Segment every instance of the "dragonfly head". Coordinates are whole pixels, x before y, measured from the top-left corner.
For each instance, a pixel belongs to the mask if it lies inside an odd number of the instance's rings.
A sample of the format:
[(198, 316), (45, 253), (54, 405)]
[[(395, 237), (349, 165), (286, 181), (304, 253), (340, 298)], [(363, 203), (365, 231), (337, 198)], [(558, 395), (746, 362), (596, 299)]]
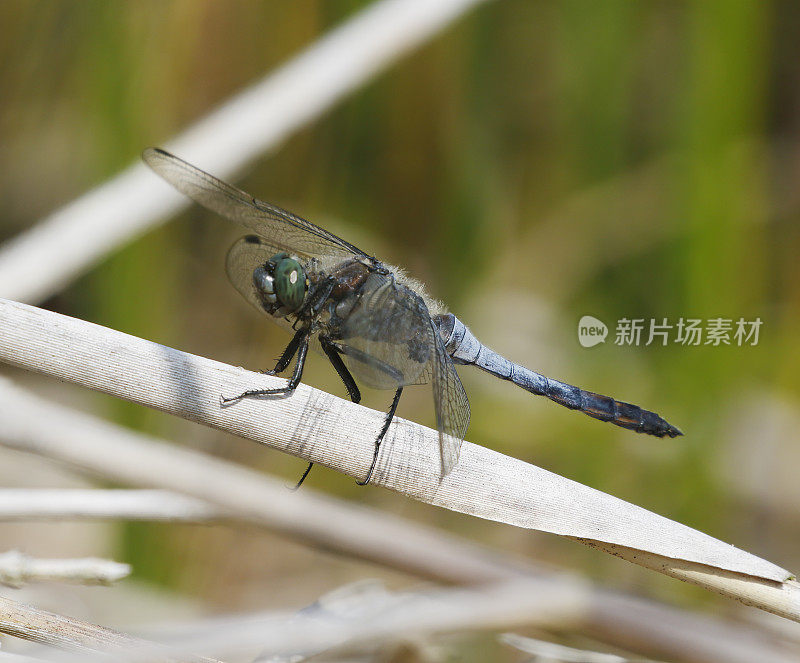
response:
[(297, 311), (301, 306), (304, 300), (308, 286), (308, 280), (301, 264), (286, 253), (278, 253), (254, 270), (253, 281), (260, 298), (270, 314), (278, 316), (284, 316)]

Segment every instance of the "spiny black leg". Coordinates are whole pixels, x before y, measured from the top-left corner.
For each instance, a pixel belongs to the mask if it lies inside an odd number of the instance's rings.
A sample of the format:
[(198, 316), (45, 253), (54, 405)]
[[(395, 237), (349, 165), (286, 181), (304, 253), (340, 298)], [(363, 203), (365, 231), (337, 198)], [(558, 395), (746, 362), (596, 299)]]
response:
[(295, 334), (278, 360), (274, 369), (262, 371), (261, 372), (268, 375), (276, 375), (284, 371), (291, 361), (304, 337), (308, 332), (304, 329), (300, 329)]
[[(344, 364), (335, 345), (334, 346), (326, 336), (319, 336), (319, 340), (322, 347), (344, 384), (348, 392), (349, 396), (354, 403), (359, 403), (361, 398), (360, 391), (354, 379)], [(297, 490), (302, 484), (307, 477), (314, 463), (310, 463), (295, 486), (293, 490)]]
[(298, 490), (309, 474), (314, 464), (313, 462), (309, 462), (308, 466), (296, 484), (292, 489), (294, 491)]
[(359, 403), (361, 399), (360, 391), (354, 379), (342, 360), (337, 348), (327, 337), (320, 335), (319, 340), (322, 348), (339, 376), (342, 380), (352, 402)]
[(246, 397), (270, 395), (286, 395), (290, 394), (295, 390), (301, 379), (308, 349), (308, 330), (306, 329), (300, 342), (297, 354), (297, 362), (291, 378), (288, 381), (286, 386), (281, 388), (257, 390), (248, 390), (237, 396), (229, 398), (221, 395), (221, 402), (223, 405), (238, 401)]
[(344, 346), (331, 342), (332, 347), (340, 354), (349, 356), (357, 361), (365, 364), (383, 373), (393, 380), (399, 382), (403, 382), (403, 373), (396, 368), (385, 362), (351, 346)]
[(387, 432), (396, 411), (400, 397), (404, 387), (399, 387), (395, 394), (390, 408), (386, 416), (383, 427), (375, 442), (375, 447), (373, 459), (366, 478), (364, 481), (357, 481), (357, 485), (367, 485), (370, 481), (377, 462), (380, 446), (384, 437)]

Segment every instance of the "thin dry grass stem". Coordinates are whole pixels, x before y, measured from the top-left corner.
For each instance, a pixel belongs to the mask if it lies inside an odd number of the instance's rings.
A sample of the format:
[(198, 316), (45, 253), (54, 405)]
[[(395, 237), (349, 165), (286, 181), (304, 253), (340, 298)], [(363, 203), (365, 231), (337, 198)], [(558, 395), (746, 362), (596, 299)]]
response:
[(500, 641), (516, 649), (532, 656), (531, 663), (637, 663), (648, 663), (640, 658), (631, 658), (623, 656), (584, 649), (578, 649), (538, 639), (522, 636), (512, 633), (506, 633), (499, 637)]
[[(800, 659), (800, 646), (789, 637), (777, 635), (764, 629), (748, 629), (742, 621), (725, 622), (712, 615), (665, 609), (658, 604), (619, 593), (605, 592), (603, 600), (595, 605), (582, 633), (626, 650), (640, 652), (655, 658), (682, 661), (701, 661), (705, 663), (750, 663), (766, 660), (791, 663)], [(790, 624), (761, 612), (751, 611), (768, 618), (771, 624), (783, 623)], [(605, 636), (608, 628), (617, 635), (613, 642)]]
[(183, 522), (205, 522), (230, 518), (230, 514), (206, 502), (165, 490), (83, 489), (35, 489), (15, 488), (11, 489), (0, 489), (0, 521), (71, 520), (133, 520)]
[(211, 662), (211, 659), (180, 655), (160, 645), (90, 623), (61, 615), (16, 602), (4, 597), (0, 597), (0, 632), (27, 640), (44, 644), (59, 649), (79, 653), (83, 656), (91, 657), (96, 656), (98, 660), (119, 660), (119, 656), (127, 656), (130, 652), (147, 651), (153, 661), (176, 661)]
[(132, 570), (129, 565), (109, 560), (96, 558), (64, 559), (51, 559), (33, 558), (16, 550), (0, 554), (0, 583), (9, 586), (19, 588), (30, 582), (53, 581), (86, 584), (96, 584), (107, 585), (118, 581), (128, 576)]
[[(292, 660), (293, 656), (310, 657), (324, 652), (338, 655), (361, 654), (407, 638), (424, 638), (447, 633), (487, 630), (526, 625), (543, 628), (562, 627), (575, 620), (580, 621), (590, 595), (586, 583), (576, 582), (556, 587), (529, 578), (468, 589), (452, 588), (413, 592), (392, 593), (375, 584), (362, 583), (341, 588), (296, 613), (265, 614), (214, 620), (210, 623), (183, 626), (181, 635), (169, 638), (170, 647), (180, 652), (201, 651), (222, 658), (245, 658), (251, 652), (263, 652), (258, 660)], [(141, 661), (141, 652), (135, 652), (127, 661)]]
[[(160, 629), (161, 636), (179, 651), (201, 651), (221, 657), (243, 653), (249, 647), (262, 652), (257, 661), (287, 660), (295, 656), (305, 658), (322, 654), (359, 660), (381, 654), (385, 657), (387, 649), (401, 641), (419, 641), (439, 634), (503, 629), (505, 625), (516, 624), (550, 630), (572, 632), (577, 628), (584, 632), (584, 619), (596, 593), (584, 582), (568, 582), (559, 587), (540, 583), (529, 576), (469, 589), (440, 589), (411, 592), (388, 592), (379, 582), (363, 581), (334, 590), (296, 613), (266, 613), (201, 620)], [(637, 629), (627, 630), (637, 619), (643, 619), (634, 608), (619, 624), (628, 639), (618, 638), (615, 645), (631, 651), (643, 651), (655, 657), (699, 663), (795, 663), (797, 651), (762, 634), (742, 639), (741, 632), (707, 617), (698, 618), (704, 629), (696, 629), (685, 614), (661, 621), (652, 611), (660, 609), (654, 604), (645, 613), (648, 619), (646, 629), (654, 633), (653, 642), (635, 637)], [(614, 601), (596, 608), (604, 610), (606, 619), (613, 619)], [(658, 627), (665, 622), (668, 628)]]

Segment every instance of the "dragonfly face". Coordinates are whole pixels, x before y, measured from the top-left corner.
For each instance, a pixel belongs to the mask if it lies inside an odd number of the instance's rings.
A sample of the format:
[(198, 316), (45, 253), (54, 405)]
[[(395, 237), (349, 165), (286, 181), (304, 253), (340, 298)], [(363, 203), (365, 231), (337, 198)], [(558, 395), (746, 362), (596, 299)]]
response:
[(253, 285), (265, 311), (269, 314), (276, 317), (284, 317), (297, 311), (302, 305), (307, 292), (309, 283), (304, 269), (300, 262), (284, 253), (277, 253), (263, 264), (255, 268), (253, 272)]
[(226, 404), (250, 396), (291, 394), (300, 382), (310, 339), (315, 338), (342, 380), (353, 402), (360, 402), (360, 392), (353, 376), (375, 388), (396, 390), (394, 399), (375, 443), (374, 456), (365, 483), (369, 482), (377, 462), (379, 448), (392, 420), (404, 386), (431, 383), (440, 445), (441, 477), (455, 468), (471, 414), (467, 397), (454, 365), (473, 365), (571, 409), (625, 428), (659, 437), (680, 435), (680, 431), (652, 412), (548, 378), (512, 362), (482, 345), (462, 322), (451, 313), (442, 312), (420, 286), (343, 239), (283, 209), (257, 199), (162, 150), (151, 148), (143, 153), (144, 162), (177, 189), (205, 207), (255, 232), (237, 241), (228, 252), (225, 269), (232, 284), (249, 303), (295, 334), (270, 375), (279, 374), (297, 357), (295, 368), (285, 388), (249, 391), (222, 402)]

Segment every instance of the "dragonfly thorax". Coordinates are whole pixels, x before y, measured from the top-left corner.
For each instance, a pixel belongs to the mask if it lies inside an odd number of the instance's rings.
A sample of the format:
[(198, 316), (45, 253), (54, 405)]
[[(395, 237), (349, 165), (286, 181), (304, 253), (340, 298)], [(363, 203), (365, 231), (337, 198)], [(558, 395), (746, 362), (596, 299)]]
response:
[(300, 308), (304, 300), (308, 286), (308, 280), (304, 269), (298, 261), (284, 253), (280, 253), (273, 256), (262, 265), (258, 266), (253, 272), (253, 284), (260, 299), (266, 311), (272, 315), (282, 317), (295, 312)]

